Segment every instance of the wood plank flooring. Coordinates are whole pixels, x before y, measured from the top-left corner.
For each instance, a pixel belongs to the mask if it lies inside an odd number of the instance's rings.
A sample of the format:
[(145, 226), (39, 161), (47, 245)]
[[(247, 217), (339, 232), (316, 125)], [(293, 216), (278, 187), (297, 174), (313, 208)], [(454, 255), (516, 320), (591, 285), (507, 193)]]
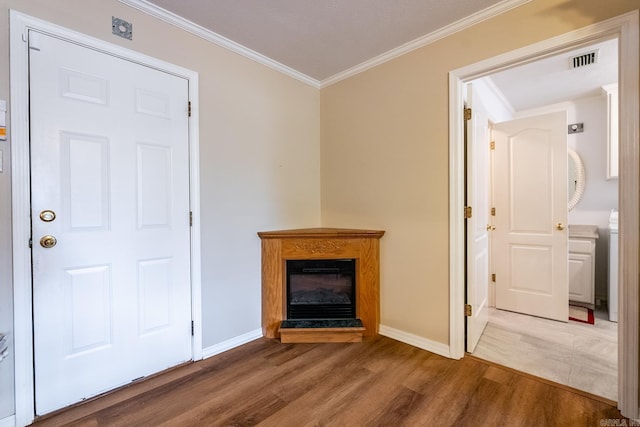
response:
[(359, 343), (283, 344), (275, 340), (259, 339), (209, 359), (185, 365), (35, 421), (35, 426), (369, 426), (556, 426), (600, 426), (602, 420), (622, 420), (620, 413), (610, 402), (468, 356), (457, 362), (382, 336)]

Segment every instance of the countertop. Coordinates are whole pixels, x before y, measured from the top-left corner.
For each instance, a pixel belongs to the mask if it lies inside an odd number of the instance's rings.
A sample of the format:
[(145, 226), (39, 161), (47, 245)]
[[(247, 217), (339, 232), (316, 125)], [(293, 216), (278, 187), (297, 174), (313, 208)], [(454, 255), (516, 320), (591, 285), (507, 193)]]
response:
[(598, 234), (598, 226), (594, 225), (583, 225), (569, 224), (569, 238), (579, 238), (598, 239), (599, 235)]

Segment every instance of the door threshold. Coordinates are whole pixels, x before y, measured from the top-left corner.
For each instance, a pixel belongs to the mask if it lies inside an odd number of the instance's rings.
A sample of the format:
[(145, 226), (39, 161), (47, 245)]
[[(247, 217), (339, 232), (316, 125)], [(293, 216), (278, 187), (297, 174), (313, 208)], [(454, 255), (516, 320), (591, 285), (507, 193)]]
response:
[(582, 390), (538, 376), (503, 365), (502, 364), (487, 360), (476, 356), (471, 353), (465, 352), (465, 356), (482, 363), (502, 369), (535, 381), (561, 389), (565, 390), (572, 393), (616, 407), (617, 407), (617, 402), (613, 400)]

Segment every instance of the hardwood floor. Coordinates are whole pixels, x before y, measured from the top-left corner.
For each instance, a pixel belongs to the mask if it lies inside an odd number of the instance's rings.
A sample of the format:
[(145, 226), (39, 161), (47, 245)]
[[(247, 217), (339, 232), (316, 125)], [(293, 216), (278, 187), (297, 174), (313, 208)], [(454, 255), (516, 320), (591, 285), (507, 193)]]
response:
[(359, 343), (285, 344), (263, 338), (208, 359), (188, 364), (37, 420), (35, 426), (333, 426), (498, 426), (600, 426), (602, 420), (622, 420), (619, 411), (607, 401), (468, 356), (457, 362), (382, 336)]

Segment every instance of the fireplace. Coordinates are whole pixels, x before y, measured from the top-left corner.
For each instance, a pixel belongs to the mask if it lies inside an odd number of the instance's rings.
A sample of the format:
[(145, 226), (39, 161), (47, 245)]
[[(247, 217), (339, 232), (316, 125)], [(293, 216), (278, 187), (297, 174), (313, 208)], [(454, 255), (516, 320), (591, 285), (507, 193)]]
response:
[[(263, 335), (267, 338), (280, 338), (282, 342), (360, 342), (363, 337), (373, 337), (377, 335), (379, 322), (379, 241), (385, 231), (329, 228), (301, 229), (257, 232), (262, 242), (262, 321)], [(324, 318), (318, 318), (314, 304), (293, 304), (293, 316), (288, 306), (291, 278), (295, 282), (302, 276), (310, 276), (292, 288), (294, 293), (309, 287), (308, 281), (322, 281), (337, 274), (339, 284), (333, 288), (320, 284), (316, 293), (332, 295), (323, 305), (331, 305), (331, 314), (321, 314)], [(310, 302), (315, 302), (315, 293), (304, 297)], [(294, 323), (293, 327), (282, 329), (282, 323)], [(345, 304), (345, 294), (349, 296), (350, 304)], [(340, 271), (342, 265), (347, 265), (346, 269)], [(303, 270), (295, 271), (301, 265)], [(288, 266), (295, 266), (292, 271)]]
[(287, 284), (286, 297), (287, 319), (347, 319), (356, 317), (356, 294), (355, 259), (333, 259), (323, 260), (314, 259), (310, 260), (286, 260), (286, 280)]

